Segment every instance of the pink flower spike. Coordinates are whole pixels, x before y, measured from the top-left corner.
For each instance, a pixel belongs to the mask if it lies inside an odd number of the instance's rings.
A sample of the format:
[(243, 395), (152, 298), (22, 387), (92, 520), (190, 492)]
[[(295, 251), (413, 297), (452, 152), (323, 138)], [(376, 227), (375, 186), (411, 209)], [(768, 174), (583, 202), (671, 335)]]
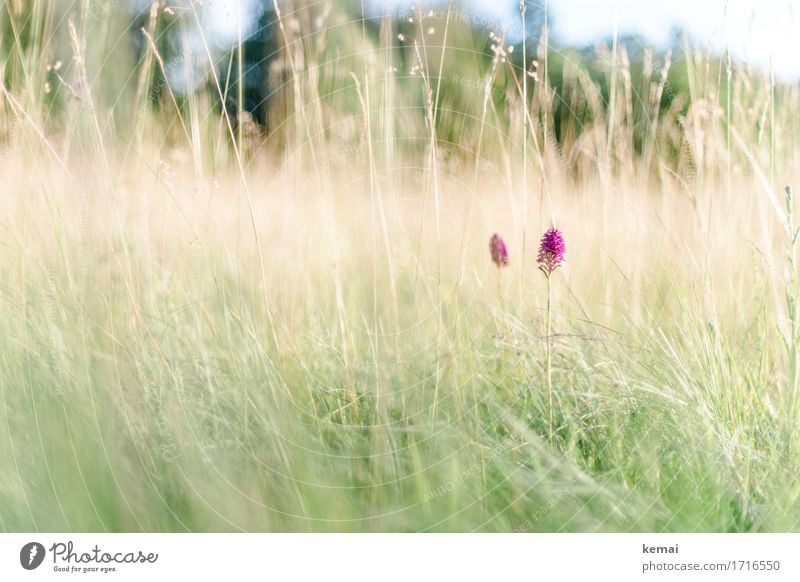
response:
[(503, 239), (496, 233), (492, 235), (490, 242), (490, 250), (491, 260), (496, 264), (498, 268), (508, 265), (508, 257), (507, 248)]
[(559, 267), (564, 262), (566, 249), (562, 233), (557, 228), (551, 228), (545, 232), (541, 240), (537, 260), (540, 270), (549, 278), (553, 271)]

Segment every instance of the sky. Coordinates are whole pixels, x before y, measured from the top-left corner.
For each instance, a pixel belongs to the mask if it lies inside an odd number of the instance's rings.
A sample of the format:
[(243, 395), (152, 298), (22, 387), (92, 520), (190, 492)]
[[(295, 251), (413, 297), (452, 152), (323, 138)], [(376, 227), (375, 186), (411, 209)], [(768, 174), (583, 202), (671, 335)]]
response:
[[(735, 58), (765, 69), (772, 68), (778, 78), (785, 80), (800, 80), (800, 0), (546, 0), (551, 22), (551, 39), (562, 45), (586, 46), (611, 37), (615, 29), (621, 35), (632, 34), (640, 37), (645, 44), (661, 48), (671, 43), (673, 31), (680, 29), (689, 32), (694, 43), (722, 55), (728, 49)], [(240, 15), (245, 29), (267, 2), (271, 6), (271, 0), (206, 0), (205, 9), (210, 11), (217, 33), (222, 39), (237, 35)], [(510, 29), (514, 29), (514, 19), (519, 20), (519, 0), (464, 0), (470, 11), (494, 22), (507, 22)], [(445, 6), (448, 0), (364, 0), (375, 9), (390, 7), (407, 11), (417, 4)]]
[[(777, 77), (785, 79), (800, 79), (800, 0), (673, 0), (663, 1), (633, 0), (549, 0), (548, 9), (551, 19), (551, 35), (556, 42), (569, 45), (587, 45), (611, 37), (616, 27), (619, 34), (635, 34), (647, 44), (662, 48), (672, 42), (673, 31), (680, 29), (687, 31), (694, 42), (719, 54), (724, 54), (727, 48), (739, 60), (767, 69), (771, 66)], [(518, 10), (518, 2), (514, 0), (470, 0), (475, 10), (503, 19), (511, 19)]]

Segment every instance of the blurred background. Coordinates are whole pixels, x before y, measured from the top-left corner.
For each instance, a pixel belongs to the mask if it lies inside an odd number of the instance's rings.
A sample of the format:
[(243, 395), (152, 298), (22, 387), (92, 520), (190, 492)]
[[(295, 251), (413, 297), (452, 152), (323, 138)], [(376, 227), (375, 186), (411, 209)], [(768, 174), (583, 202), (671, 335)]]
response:
[[(288, 128), (298, 131), (298, 123), (319, 125), (310, 134), (352, 141), (352, 127), (342, 121), (361, 108), (352, 75), (369, 71), (376, 93), (385, 93), (375, 109), (400, 106), (409, 122), (385, 128), (383, 138), (398, 137), (424, 120), (424, 82), (418, 72), (436, 80), (436, 106), (447, 104), (435, 118), (442, 136), (460, 134), (459, 143), (475, 131), (464, 122), (469, 115), (481, 116), (486, 92), (494, 115), (501, 119), (520, 97), (545, 106), (552, 121), (551, 137), (563, 152), (573, 148), (576, 138), (615, 105), (615, 83), (630, 101), (625, 122), (630, 124), (629, 146), (642, 153), (650, 136), (657, 136), (658, 117), (686, 115), (700, 94), (721, 107), (730, 120), (742, 98), (753, 107), (770, 106), (755, 94), (762, 85), (744, 82), (739, 73), (766, 80), (769, 95), (784, 99), (777, 88), (794, 83), (800, 71), (795, 3), (784, 0), (642, 3), (631, 0), (555, 0), (551, 2), (488, 0), (413, 3), (399, 0), (329, 0), (325, 1), (213, 0), (199, 1), (95, 0), (47, 2), (8, 0), (0, 17), (2, 75), (9, 94), (19, 95), (18, 107), (41, 117), (50, 131), (64, 130), (70, 123), (70, 108), (91, 98), (94, 113), (102, 112), (101, 129), (126, 142), (158, 124), (160, 131), (178, 129), (177, 119), (192, 109), (196, 118), (209, 122), (224, 116), (226, 124), (205, 124), (212, 133), (229, 124), (243, 147), (286, 144)], [(11, 135), (11, 106), (5, 103), (2, 130), (5, 137)], [(663, 148), (681, 150), (681, 146), (660, 141)], [(443, 44), (454, 48), (439, 56)], [(233, 136), (220, 133), (219, 144)]]

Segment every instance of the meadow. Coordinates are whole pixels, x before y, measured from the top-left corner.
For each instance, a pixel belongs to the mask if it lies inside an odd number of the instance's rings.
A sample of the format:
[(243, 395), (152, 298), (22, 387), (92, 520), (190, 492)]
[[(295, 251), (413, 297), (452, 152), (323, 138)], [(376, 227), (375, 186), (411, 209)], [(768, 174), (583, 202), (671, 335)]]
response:
[[(282, 2), (275, 14), (268, 120), (263, 126), (245, 112), (243, 49), (218, 54), (206, 35), (190, 33), (201, 20), (196, 4), (156, 5), (143, 19), (136, 58), (119, 4), (4, 2), (0, 38), (0, 526), (3, 531), (489, 531), (493, 532), (696, 531), (795, 531), (800, 521), (800, 378), (796, 201), (790, 187), (800, 190), (800, 87), (679, 38), (671, 53), (658, 53), (620, 38), (590, 49), (548, 48), (546, 25), (522, 45), (455, 4), (362, 20), (355, 2)], [(552, 225), (566, 238), (566, 263), (553, 273), (549, 312), (546, 279), (537, 268), (538, 239)], [(509, 265), (500, 269), (490, 260), (489, 239), (496, 232), (507, 242)], [(199, 78), (192, 91), (177, 90), (171, 65)], [(553, 396), (546, 386), (549, 344)]]

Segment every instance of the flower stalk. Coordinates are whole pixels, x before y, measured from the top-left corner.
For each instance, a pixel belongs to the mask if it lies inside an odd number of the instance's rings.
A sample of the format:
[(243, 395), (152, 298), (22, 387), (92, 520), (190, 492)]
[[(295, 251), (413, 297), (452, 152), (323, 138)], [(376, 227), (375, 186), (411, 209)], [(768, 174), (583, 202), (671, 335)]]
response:
[(489, 246), (491, 259), (497, 267), (496, 290), (497, 296), (499, 299), (501, 295), (500, 272), (501, 268), (508, 266), (509, 263), (507, 247), (502, 237), (495, 232), (490, 239)]
[(558, 229), (552, 228), (545, 232), (541, 240), (537, 260), (540, 270), (545, 275), (547, 284), (546, 329), (546, 366), (545, 370), (548, 395), (548, 435), (552, 442), (555, 432), (552, 375), (552, 294), (551, 277), (554, 271), (565, 261), (566, 248), (562, 234)]

